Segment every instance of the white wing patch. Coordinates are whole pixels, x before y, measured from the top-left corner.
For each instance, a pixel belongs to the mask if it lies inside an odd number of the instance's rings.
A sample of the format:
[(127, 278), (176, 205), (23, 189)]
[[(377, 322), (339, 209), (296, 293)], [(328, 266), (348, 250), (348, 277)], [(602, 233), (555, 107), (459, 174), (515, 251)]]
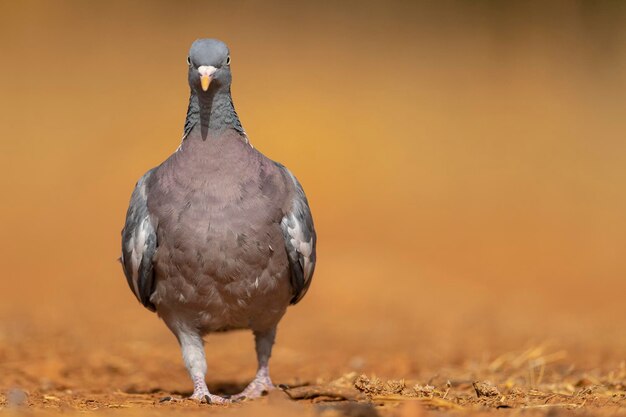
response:
[(138, 279), (139, 269), (143, 256), (143, 255), (147, 248), (147, 239), (149, 234), (153, 233), (153, 228), (148, 217), (145, 217), (141, 222), (139, 226), (129, 240), (126, 249), (131, 255), (131, 260), (130, 258), (132, 273), (132, 278), (133, 290), (139, 299), (140, 295), (138, 284)]
[[(310, 258), (313, 248), (313, 240), (312, 236), (308, 241), (305, 240), (305, 236), (302, 230), (302, 225), (294, 215), (290, 213), (289, 217), (289, 221), (284, 220), (290, 238), (290, 242), (297, 252), (301, 254), (304, 261), (304, 265), (301, 265), (303, 269), (305, 282), (311, 277), (313, 265)], [(295, 225), (292, 228), (289, 224)]]

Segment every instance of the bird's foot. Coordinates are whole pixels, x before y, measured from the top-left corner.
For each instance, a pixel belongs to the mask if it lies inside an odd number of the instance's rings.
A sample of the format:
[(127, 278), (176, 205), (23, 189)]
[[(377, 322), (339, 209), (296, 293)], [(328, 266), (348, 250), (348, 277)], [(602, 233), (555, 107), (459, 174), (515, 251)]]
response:
[(268, 375), (258, 375), (242, 392), (231, 397), (234, 400), (255, 399), (267, 394), (267, 393), (275, 388), (270, 379)]
[(232, 402), (231, 400), (224, 398), (220, 396), (211, 394), (208, 394), (204, 396), (204, 398), (199, 402), (206, 404), (227, 404)]
[(190, 398), (190, 399), (198, 401), (202, 403), (211, 404), (225, 404), (230, 402), (230, 400), (210, 393), (203, 378), (193, 378), (194, 384), (194, 391)]
[(223, 404), (230, 403), (230, 400), (210, 393), (209, 394), (208, 390), (205, 392), (198, 392), (194, 391), (194, 392), (189, 398), (198, 402), (206, 404)]

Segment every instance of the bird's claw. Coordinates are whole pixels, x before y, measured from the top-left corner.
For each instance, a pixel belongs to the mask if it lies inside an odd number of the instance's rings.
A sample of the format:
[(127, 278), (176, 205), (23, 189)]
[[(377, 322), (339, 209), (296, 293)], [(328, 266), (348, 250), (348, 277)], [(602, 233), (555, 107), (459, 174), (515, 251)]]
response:
[(275, 389), (274, 385), (269, 381), (260, 381), (256, 380), (249, 384), (242, 392), (238, 394), (233, 396), (232, 399), (236, 401), (241, 401), (249, 399), (255, 399), (268, 394), (271, 390)]
[(218, 404), (225, 404), (233, 402), (228, 399), (215, 395), (208, 393), (204, 394), (195, 394), (188, 398), (192, 400), (197, 401), (202, 404), (207, 404), (211, 405)]
[(216, 395), (211, 394), (208, 390), (196, 390), (189, 398), (189, 399), (200, 402), (202, 404), (225, 404), (231, 402), (230, 400)]

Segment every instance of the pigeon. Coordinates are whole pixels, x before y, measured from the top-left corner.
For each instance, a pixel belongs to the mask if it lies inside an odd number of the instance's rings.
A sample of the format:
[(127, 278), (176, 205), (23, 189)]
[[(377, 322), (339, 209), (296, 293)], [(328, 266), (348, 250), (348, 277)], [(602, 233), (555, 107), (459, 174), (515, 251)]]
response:
[[(268, 367), (277, 327), (288, 306), (298, 303), (306, 293), (311, 283), (316, 263), (316, 234), (309, 205), (302, 187), (296, 178), (286, 167), (266, 157), (251, 145), (234, 108), (230, 90), (232, 77), (230, 52), (226, 44), (216, 39), (199, 39), (192, 43), (187, 60), (190, 95), (182, 142), (176, 151), (162, 163), (149, 171), (137, 182), (131, 197), (122, 234), (122, 266), (130, 289), (141, 304), (158, 315), (177, 338), (182, 351), (183, 360), (194, 385), (192, 399), (217, 404), (260, 397), (273, 388)], [(213, 332), (221, 332), (249, 328), (254, 335), (258, 366), (255, 378), (241, 393), (228, 398), (210, 393), (205, 381), (207, 370), (203, 337)]]

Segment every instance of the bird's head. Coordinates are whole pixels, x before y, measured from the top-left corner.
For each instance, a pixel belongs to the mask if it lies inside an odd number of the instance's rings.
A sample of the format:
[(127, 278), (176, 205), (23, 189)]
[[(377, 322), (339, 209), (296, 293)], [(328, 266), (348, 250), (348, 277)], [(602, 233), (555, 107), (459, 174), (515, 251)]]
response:
[(200, 95), (209, 93), (219, 89), (228, 88), (231, 82), (230, 61), (230, 55), (229, 50), (225, 43), (216, 39), (197, 39), (191, 46), (187, 60), (189, 68), (188, 74), (188, 78), (191, 89)]

